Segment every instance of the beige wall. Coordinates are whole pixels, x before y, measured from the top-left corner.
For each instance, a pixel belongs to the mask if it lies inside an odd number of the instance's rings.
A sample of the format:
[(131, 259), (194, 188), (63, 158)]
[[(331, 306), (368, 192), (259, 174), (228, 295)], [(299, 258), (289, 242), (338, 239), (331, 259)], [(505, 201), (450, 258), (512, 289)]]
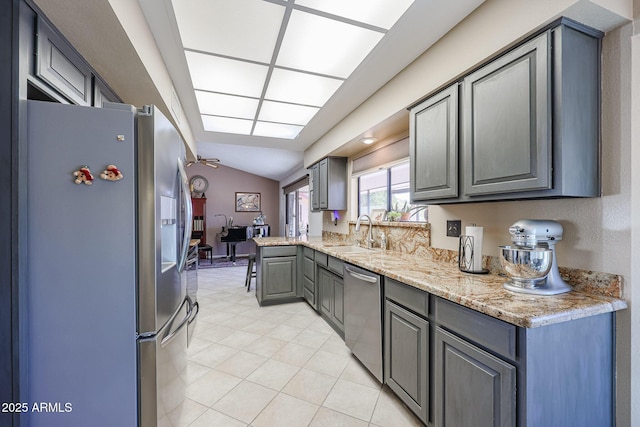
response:
[[(267, 217), (266, 221), (271, 227), (271, 235), (278, 236), (280, 231), (279, 222), (279, 182), (221, 165), (218, 169), (196, 164), (187, 169), (188, 176), (198, 175), (205, 176), (209, 182), (209, 187), (205, 194), (207, 198), (206, 216), (207, 228), (207, 243), (213, 245), (213, 255), (226, 255), (226, 244), (220, 242), (220, 231), (225, 222), (223, 217), (213, 217), (217, 213), (222, 213), (228, 217), (233, 217), (234, 225), (251, 225), (258, 213), (252, 212), (235, 212), (235, 192), (252, 192), (261, 193), (261, 205), (263, 214)], [(250, 241), (237, 244), (236, 249), (238, 255), (250, 253), (255, 253), (255, 244)]]

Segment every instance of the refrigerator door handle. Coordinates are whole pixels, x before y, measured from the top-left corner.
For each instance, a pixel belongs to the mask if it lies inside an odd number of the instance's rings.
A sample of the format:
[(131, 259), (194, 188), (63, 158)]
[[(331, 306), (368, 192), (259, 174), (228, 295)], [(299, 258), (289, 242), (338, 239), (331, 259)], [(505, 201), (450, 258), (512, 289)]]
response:
[(190, 195), (189, 180), (182, 160), (178, 157), (178, 169), (181, 176), (182, 187), (183, 187), (182, 195), (184, 199), (185, 209), (185, 221), (184, 233), (181, 251), (181, 255), (178, 267), (178, 271), (181, 272), (185, 270), (187, 261), (189, 245), (192, 232), (193, 212), (191, 200), (189, 196)]
[(178, 312), (182, 311), (185, 304), (189, 304), (189, 308), (177, 328), (173, 329), (171, 326), (167, 330), (167, 334), (162, 339), (160, 343), (161, 346), (164, 347), (169, 344), (174, 337), (188, 324), (192, 316), (192, 312), (194, 307), (188, 298), (185, 298), (178, 311)]
[(199, 312), (199, 304), (197, 301), (193, 303), (191, 313), (189, 317), (188, 323), (191, 324), (196, 318)]

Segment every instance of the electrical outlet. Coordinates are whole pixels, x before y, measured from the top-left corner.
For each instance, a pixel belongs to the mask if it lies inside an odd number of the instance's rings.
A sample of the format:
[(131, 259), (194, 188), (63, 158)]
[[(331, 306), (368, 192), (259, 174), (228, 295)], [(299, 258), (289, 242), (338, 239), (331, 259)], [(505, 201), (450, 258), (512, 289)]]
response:
[(461, 234), (461, 220), (447, 220), (447, 236), (452, 237), (459, 237)]

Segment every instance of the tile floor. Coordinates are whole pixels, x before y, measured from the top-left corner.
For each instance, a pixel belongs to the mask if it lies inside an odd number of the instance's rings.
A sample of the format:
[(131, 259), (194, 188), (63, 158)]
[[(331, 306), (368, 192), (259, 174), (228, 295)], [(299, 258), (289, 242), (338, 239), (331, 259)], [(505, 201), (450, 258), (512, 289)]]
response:
[(330, 426), (395, 427), (422, 425), (386, 387), (382, 387), (350, 353), (343, 341), (310, 306), (303, 302), (260, 308), (255, 297), (255, 279), (250, 294), (243, 288), (246, 266), (199, 270), (199, 292), (200, 312), (193, 339), (188, 351), (187, 386), (187, 400), (171, 420), (174, 426), (207, 427), (245, 426), (264, 427)]

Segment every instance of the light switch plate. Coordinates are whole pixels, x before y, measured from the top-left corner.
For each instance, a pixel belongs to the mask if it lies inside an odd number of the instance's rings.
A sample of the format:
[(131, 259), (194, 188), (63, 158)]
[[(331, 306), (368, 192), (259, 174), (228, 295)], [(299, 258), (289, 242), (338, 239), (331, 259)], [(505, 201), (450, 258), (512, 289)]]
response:
[(461, 234), (461, 220), (447, 220), (447, 234), (445, 234), (449, 237), (459, 237)]

